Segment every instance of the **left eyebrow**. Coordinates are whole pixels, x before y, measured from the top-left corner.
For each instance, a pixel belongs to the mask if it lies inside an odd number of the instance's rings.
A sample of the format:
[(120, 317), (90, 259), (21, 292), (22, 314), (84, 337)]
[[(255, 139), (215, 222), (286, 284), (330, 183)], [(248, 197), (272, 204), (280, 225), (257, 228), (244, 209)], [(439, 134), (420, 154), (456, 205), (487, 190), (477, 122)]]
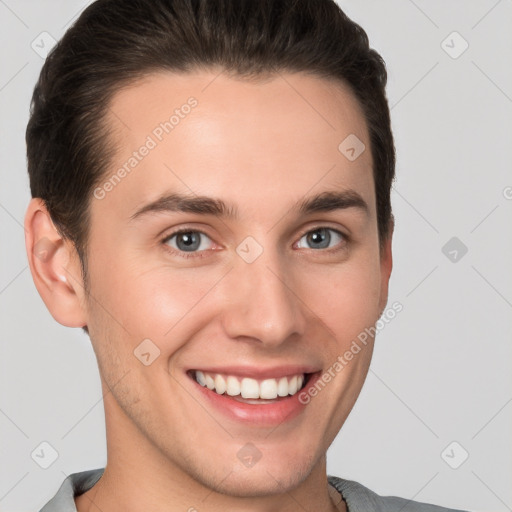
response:
[(303, 215), (320, 212), (327, 212), (352, 208), (358, 209), (369, 215), (369, 206), (359, 193), (350, 189), (342, 191), (326, 191), (310, 198), (302, 199), (295, 208)]
[[(142, 206), (128, 219), (132, 221), (150, 213), (167, 212), (182, 212), (217, 216), (215, 217), (236, 219), (238, 215), (236, 206), (227, 203), (221, 199), (204, 196), (189, 196), (176, 193), (170, 193)], [(355, 208), (367, 214), (369, 213), (369, 206), (359, 193), (351, 189), (342, 191), (326, 191), (312, 197), (306, 198), (296, 203), (292, 210), (303, 216), (314, 213), (325, 212)]]

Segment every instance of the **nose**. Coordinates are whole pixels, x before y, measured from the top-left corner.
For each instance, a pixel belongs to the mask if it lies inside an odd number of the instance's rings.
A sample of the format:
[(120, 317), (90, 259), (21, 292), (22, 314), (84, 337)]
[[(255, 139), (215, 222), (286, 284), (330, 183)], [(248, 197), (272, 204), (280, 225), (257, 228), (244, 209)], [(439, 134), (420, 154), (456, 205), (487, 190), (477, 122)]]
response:
[(275, 251), (265, 250), (260, 257), (250, 264), (236, 256), (234, 268), (229, 273), (224, 286), (223, 326), (227, 335), (233, 339), (242, 339), (256, 341), (270, 347), (276, 347), (292, 337), (302, 335), (305, 328), (304, 303), (294, 290), (294, 284), (289, 268), (285, 270), (286, 265)]

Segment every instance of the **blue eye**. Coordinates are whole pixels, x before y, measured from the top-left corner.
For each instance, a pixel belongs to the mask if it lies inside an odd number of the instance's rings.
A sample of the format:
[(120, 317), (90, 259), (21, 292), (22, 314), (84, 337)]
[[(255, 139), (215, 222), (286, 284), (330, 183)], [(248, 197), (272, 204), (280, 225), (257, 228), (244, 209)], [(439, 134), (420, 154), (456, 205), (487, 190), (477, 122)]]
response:
[(171, 246), (171, 248), (177, 251), (190, 252), (195, 252), (201, 250), (207, 250), (209, 245), (203, 243), (202, 237), (210, 240), (208, 236), (200, 231), (190, 230), (182, 230), (174, 233), (163, 240), (163, 243)]
[[(325, 249), (330, 247), (330, 244), (333, 240), (338, 243), (342, 241), (345, 241), (345, 237), (339, 231), (329, 228), (322, 227), (309, 231), (302, 236), (300, 240), (306, 239), (307, 243), (312, 245), (308, 248), (319, 249)], [(330, 235), (334, 232), (334, 236)]]

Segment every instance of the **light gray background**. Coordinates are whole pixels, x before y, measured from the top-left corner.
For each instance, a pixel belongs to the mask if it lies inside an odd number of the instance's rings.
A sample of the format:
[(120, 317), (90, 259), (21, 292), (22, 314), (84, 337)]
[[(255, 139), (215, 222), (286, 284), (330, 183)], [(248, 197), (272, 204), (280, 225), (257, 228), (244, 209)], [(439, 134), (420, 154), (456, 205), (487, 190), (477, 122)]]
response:
[[(379, 493), (478, 511), (512, 511), (512, 271), (512, 175), (512, 0), (340, 0), (341, 7), (368, 32), (371, 43), (385, 58), (389, 72), (389, 97), (398, 156), (397, 179), (392, 196), (395, 215), (394, 261), (389, 304), (399, 300), (404, 310), (379, 334), (370, 373), (357, 404), (328, 453), (328, 473), (359, 481)], [(0, 0), (0, 84), (1, 168), (0, 207), (1, 243), (0, 306), (2, 331), (0, 425), (0, 511), (17, 512), (39, 509), (55, 492), (68, 473), (104, 466), (106, 449), (102, 398), (96, 362), (87, 337), (78, 329), (63, 328), (53, 320), (35, 289), (25, 257), (23, 219), (30, 196), (26, 168), (24, 135), (31, 93), (44, 59), (30, 46), (44, 30), (58, 40), (87, 3), (74, 0), (35, 2), (16, 0)], [(30, 454), (45, 440), (57, 450), (59, 458), (46, 470), (35, 463)], [(468, 253), (453, 263), (441, 250), (454, 235), (468, 247)], [(464, 41), (449, 34), (456, 30), (470, 45), (457, 59), (444, 51), (459, 52)], [(464, 449), (470, 456), (457, 470), (450, 467), (461, 462)], [(455, 440), (456, 448), (441, 453)]]

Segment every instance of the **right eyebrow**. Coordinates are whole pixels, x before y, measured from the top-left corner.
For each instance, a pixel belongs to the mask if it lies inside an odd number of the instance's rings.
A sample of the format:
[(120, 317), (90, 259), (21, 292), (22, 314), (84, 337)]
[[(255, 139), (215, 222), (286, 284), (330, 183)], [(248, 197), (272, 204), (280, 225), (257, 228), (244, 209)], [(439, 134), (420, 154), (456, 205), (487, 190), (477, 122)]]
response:
[(204, 196), (194, 196), (192, 197), (176, 193), (172, 193), (162, 196), (155, 200), (140, 207), (134, 214), (130, 216), (130, 222), (136, 219), (151, 213), (166, 212), (181, 212), (201, 214), (234, 219), (238, 217), (237, 208), (233, 205), (229, 205), (221, 199)]

